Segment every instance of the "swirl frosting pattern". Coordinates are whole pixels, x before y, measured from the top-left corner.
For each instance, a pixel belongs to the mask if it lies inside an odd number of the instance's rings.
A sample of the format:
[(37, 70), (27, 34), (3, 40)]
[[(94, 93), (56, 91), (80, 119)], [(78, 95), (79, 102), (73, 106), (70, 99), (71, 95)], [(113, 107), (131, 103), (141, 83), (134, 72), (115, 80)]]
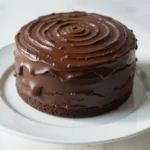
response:
[(73, 12), (71, 13), (63, 13), (53, 14), (41, 17), (31, 22), (26, 25), (20, 30), (16, 36), (16, 43), (19, 50), (30, 59), (33, 61), (43, 62), (49, 65), (53, 70), (62, 71), (73, 71), (82, 69), (83, 70), (88, 68), (94, 68), (102, 64), (106, 63), (111, 62), (122, 56), (130, 51), (136, 49), (136, 39), (132, 31), (125, 26), (119, 22), (108, 17), (96, 14), (91, 13), (79, 12)]

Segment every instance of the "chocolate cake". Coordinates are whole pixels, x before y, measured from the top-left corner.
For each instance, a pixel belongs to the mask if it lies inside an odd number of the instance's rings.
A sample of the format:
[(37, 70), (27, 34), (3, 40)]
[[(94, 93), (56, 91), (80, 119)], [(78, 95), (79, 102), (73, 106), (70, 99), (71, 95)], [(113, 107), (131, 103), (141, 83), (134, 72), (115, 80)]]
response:
[(15, 37), (16, 41), (15, 60), (16, 86), (19, 94), (25, 102), (40, 111), (57, 116), (68, 117), (88, 117), (102, 114), (117, 108), (127, 100), (132, 91), (134, 77), (136, 64), (135, 50), (137, 49), (137, 41), (132, 30), (130, 30), (124, 25), (112, 18), (97, 14), (81, 12), (69, 12), (67, 13), (58, 13), (40, 17), (22, 27)]

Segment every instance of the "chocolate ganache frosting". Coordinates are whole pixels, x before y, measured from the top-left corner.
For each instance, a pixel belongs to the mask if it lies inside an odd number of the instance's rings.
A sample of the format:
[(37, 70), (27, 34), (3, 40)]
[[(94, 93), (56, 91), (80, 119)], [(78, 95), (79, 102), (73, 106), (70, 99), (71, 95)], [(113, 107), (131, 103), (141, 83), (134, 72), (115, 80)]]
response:
[[(17, 48), (15, 52), (15, 66), (17, 81), (17, 88), (21, 89), (21, 83), (24, 83), (24, 91), (20, 91), (19, 93), (27, 94), (29, 98), (39, 102), (44, 103), (50, 107), (52, 106), (64, 108), (74, 108), (78, 109), (83, 108), (99, 107), (100, 108), (104, 105), (111, 103), (115, 100), (121, 99), (121, 95), (127, 97), (130, 95), (132, 88), (136, 62), (135, 51), (137, 48), (137, 41), (132, 30), (129, 30), (126, 26), (115, 20), (109, 17), (104, 16), (92, 13), (78, 12), (71, 12), (67, 13), (58, 13), (40, 17), (24, 26), (21, 29), (16, 36), (16, 44)], [(47, 93), (48, 97), (41, 97), (43, 87)], [(118, 92), (111, 100), (110, 98), (116, 91), (116, 89), (122, 89), (120, 93)], [(115, 75), (119, 73), (119, 76)], [(118, 84), (116, 82), (118, 78)], [(52, 85), (48, 85), (49, 82)]]

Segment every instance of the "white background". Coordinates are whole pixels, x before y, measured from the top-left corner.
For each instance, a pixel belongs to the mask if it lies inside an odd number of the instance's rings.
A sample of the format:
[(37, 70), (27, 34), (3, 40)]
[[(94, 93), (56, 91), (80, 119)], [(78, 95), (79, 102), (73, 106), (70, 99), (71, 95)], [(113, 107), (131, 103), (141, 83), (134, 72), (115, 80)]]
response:
[[(149, 39), (150, 39), (150, 0), (0, 0), (0, 48), (14, 41), (14, 37), (20, 27), (29, 21), (41, 15), (50, 14), (48, 13), (57, 12), (77, 10), (84, 10), (90, 12), (95, 12), (110, 16), (115, 18), (121, 21), (133, 29), (139, 40), (139, 50), (144, 51), (150, 49)], [(5, 131), (0, 131), (0, 150), (11, 149), (20, 150), (41, 150), (56, 149), (67, 150), (72, 149), (70, 150), (75, 150), (79, 149), (83, 150), (87, 149), (92, 150), (90, 149), (98, 150), (102, 149), (103, 150), (150, 150), (150, 145), (149, 147), (150, 139), (150, 131), (144, 134), (131, 139), (119, 142), (108, 144), (96, 146), (81, 146), (83, 147), (75, 146), (76, 147), (70, 146), (54, 145), (25, 140), (10, 134), (3, 132)]]

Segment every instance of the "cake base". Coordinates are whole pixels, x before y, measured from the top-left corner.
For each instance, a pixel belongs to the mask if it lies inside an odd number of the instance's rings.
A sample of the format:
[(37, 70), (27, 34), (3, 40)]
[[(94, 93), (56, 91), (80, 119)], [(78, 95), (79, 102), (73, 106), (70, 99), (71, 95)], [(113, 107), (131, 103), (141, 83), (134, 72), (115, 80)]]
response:
[(24, 101), (31, 106), (36, 109), (42, 112), (53, 115), (61, 117), (77, 118), (86, 117), (90, 117), (100, 115), (111, 111), (116, 109), (121, 105), (128, 99), (131, 94), (132, 90), (131, 90), (125, 95), (120, 99), (117, 99), (112, 102), (111, 103), (104, 106), (102, 108), (96, 107), (87, 108), (73, 109), (68, 108), (68, 109), (57, 107), (46, 105), (42, 105), (42, 103), (38, 102), (34, 99), (30, 97), (26, 94), (17, 86), (17, 89), (19, 94)]

